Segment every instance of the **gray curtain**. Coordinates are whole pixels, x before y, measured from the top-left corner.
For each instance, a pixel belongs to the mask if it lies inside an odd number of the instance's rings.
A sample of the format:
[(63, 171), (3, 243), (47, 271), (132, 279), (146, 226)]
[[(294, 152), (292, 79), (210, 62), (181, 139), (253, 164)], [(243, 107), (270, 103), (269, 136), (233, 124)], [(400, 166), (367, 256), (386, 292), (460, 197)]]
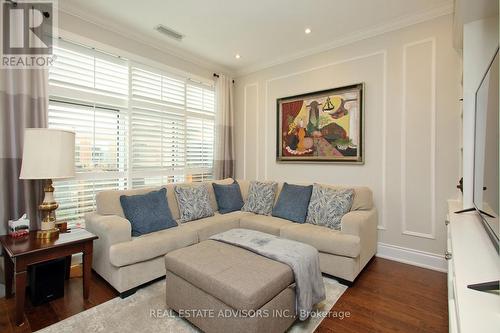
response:
[(0, 197), (0, 234), (6, 234), (8, 220), (20, 218), (24, 213), (28, 214), (31, 230), (38, 229), (39, 220), (37, 205), (43, 200), (43, 186), (42, 181), (26, 180), (19, 180), (22, 156), (24, 129), (29, 128), (47, 127), (47, 112), (48, 106), (47, 83), (47, 69), (0, 69)]
[(232, 78), (226, 76), (221, 74), (216, 80), (216, 134), (214, 165), (214, 179), (222, 179), (235, 176), (235, 169), (234, 134), (234, 125), (233, 82)]

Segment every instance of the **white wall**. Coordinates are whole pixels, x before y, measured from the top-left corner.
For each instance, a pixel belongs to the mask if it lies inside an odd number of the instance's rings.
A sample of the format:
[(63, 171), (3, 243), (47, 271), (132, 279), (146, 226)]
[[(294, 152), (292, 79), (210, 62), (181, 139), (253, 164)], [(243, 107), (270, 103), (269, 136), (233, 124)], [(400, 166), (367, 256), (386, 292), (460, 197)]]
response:
[(474, 153), (475, 99), (475, 93), (485, 72), (492, 59), (499, 44), (499, 31), (498, 16), (474, 21), (464, 25), (463, 36), (464, 36), (463, 45), (463, 137), (463, 171), (464, 183), (463, 204), (464, 208), (472, 208), (473, 164)]
[(219, 73), (219, 68), (213, 68), (209, 66), (203, 66), (171, 54), (165, 52), (158, 48), (127, 37), (121, 34), (80, 18), (74, 15), (61, 11), (60, 10), (58, 20), (59, 34), (62, 38), (97, 48), (123, 57), (127, 57), (144, 64), (157, 67), (164, 70), (168, 70), (184, 74), (190, 73), (192, 78), (209, 81), (213, 81), (213, 74), (215, 69)]
[[(237, 176), (242, 178), (287, 181), (319, 182), (337, 184), (367, 185), (373, 190), (376, 205), (379, 211), (379, 240), (384, 251), (419, 258), (428, 257), (434, 266), (441, 266), (446, 242), (444, 221), (447, 210), (446, 199), (457, 196), (455, 187), (459, 177), (460, 99), (460, 65), (458, 56), (452, 47), (452, 17), (447, 16), (307, 57), (241, 77), (236, 79), (236, 92)], [(282, 97), (347, 85), (361, 82), (365, 83), (365, 165), (307, 164), (285, 164), (276, 162), (276, 99)]]

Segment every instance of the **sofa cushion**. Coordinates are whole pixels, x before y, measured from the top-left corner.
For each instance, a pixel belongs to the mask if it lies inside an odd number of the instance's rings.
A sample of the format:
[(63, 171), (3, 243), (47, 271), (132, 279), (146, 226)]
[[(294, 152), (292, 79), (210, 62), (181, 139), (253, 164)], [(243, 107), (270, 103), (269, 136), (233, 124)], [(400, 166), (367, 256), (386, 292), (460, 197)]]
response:
[(293, 274), (289, 266), (235, 246), (212, 240), (208, 240), (198, 244), (169, 253), (165, 258), (166, 269), (187, 281), (198, 288), (220, 300), (234, 309), (243, 310), (257, 310), (289, 286), (294, 280)]
[(350, 211), (354, 195), (354, 190), (350, 189), (334, 189), (322, 186), (318, 184), (314, 184), (307, 215), (307, 223), (323, 226), (337, 230), (341, 230), (341, 220), (344, 215)]
[(267, 182), (251, 181), (248, 192), (248, 196), (242, 209), (244, 211), (262, 215), (270, 215), (272, 211), (274, 205), (278, 184), (275, 182)]
[(280, 228), (287, 226), (295, 224), (290, 221), (276, 217), (262, 215), (252, 214), (245, 216), (241, 217), (240, 224), (240, 228), (255, 230), (275, 235), (280, 237)]
[(180, 217), (179, 221), (182, 223), (191, 221), (215, 215), (214, 211), (210, 203), (210, 200), (208, 188), (208, 184), (192, 185), (183, 184), (175, 187), (175, 191), (180, 213)]
[(229, 213), (235, 211), (241, 210), (244, 204), (239, 184), (235, 180), (234, 183), (226, 185), (213, 183), (212, 184), (216, 199), (219, 210), (219, 213), (224, 214)]
[(225, 214), (215, 213), (215, 215), (211, 217), (201, 219), (183, 224), (181, 228), (195, 232), (198, 236), (198, 241), (202, 241), (207, 239), (211, 236), (215, 234), (239, 227), (240, 219), (243, 215), (244, 216), (251, 213), (247, 213), (239, 211), (229, 213)]
[(289, 184), (285, 182), (280, 193), (276, 204), (272, 211), (272, 216), (278, 217), (299, 223), (305, 223), (310, 199), (313, 187), (313, 185), (305, 186)]
[(280, 229), (280, 236), (289, 239), (305, 243), (314, 247), (320, 252), (349, 257), (354, 258), (358, 257), (360, 253), (360, 238), (357, 236), (344, 234), (339, 231), (324, 227), (306, 223), (301, 224), (292, 223), (286, 226), (285, 226)]
[(354, 196), (352, 204), (351, 211), (362, 210), (369, 210), (373, 208), (373, 196), (372, 191), (367, 187), (361, 186), (357, 186), (351, 187), (338, 185), (322, 184), (318, 184), (327, 188), (338, 189), (336, 190), (343, 189), (354, 189)]
[(244, 202), (246, 201), (248, 197), (248, 193), (250, 182), (250, 181), (242, 179), (237, 179), (237, 181), (240, 186), (240, 188), (242, 196)]
[(172, 217), (166, 197), (166, 189), (163, 188), (158, 191), (152, 191), (148, 193), (130, 196), (122, 195), (120, 197), (120, 201), (126, 218), (131, 224), (132, 236), (138, 236), (165, 229), (177, 227), (177, 224)]
[(133, 195), (145, 194), (154, 190), (158, 190), (162, 188), (167, 188), (167, 200), (173, 219), (178, 221), (179, 217), (179, 212), (174, 190), (174, 184), (170, 184), (165, 186), (126, 190), (111, 190), (101, 191), (96, 194), (96, 210), (98, 214), (105, 215), (116, 215), (125, 218), (125, 216), (120, 201), (120, 195), (126, 195), (128, 196)]
[(171, 251), (197, 243), (198, 238), (196, 233), (179, 226), (179, 227), (163, 230), (133, 238), (131, 241), (118, 243), (110, 246), (109, 259), (113, 266), (120, 267), (153, 259), (157, 257), (162, 256)]

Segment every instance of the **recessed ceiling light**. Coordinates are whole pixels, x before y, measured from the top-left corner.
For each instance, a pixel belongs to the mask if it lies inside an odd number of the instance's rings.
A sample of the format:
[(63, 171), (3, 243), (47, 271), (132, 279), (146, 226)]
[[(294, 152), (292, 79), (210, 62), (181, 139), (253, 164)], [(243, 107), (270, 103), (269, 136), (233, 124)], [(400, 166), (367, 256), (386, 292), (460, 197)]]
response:
[(236, 54), (235, 57), (236, 59), (240, 59), (241, 58), (240, 54)]
[(310, 28), (306, 28), (305, 30), (305, 34), (310, 34), (311, 33), (311, 29)]

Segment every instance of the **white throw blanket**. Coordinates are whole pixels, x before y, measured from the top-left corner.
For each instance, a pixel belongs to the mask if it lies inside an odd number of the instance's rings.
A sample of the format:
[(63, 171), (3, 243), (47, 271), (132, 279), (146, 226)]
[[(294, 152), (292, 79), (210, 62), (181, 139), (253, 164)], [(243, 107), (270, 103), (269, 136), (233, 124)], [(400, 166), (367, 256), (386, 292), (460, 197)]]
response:
[(244, 229), (234, 229), (214, 235), (210, 239), (223, 242), (243, 248), (263, 256), (288, 265), (292, 270), (294, 275), (296, 286), (296, 311), (300, 320), (304, 320), (308, 318), (314, 305), (325, 299), (325, 290), (319, 264), (319, 260), (318, 251), (312, 246), (299, 242), (285, 239), (272, 235), (257, 231)]

